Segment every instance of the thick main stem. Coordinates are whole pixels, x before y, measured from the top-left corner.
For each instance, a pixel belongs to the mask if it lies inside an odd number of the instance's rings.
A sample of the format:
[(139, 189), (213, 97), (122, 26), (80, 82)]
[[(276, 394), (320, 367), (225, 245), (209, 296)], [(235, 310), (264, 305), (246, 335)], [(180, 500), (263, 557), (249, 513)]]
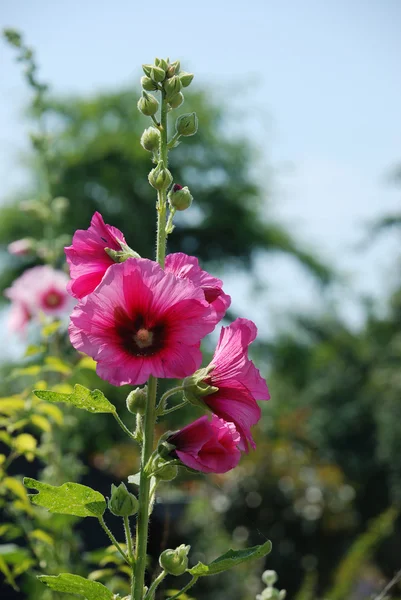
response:
[[(157, 378), (150, 376), (148, 383), (148, 391), (146, 409), (144, 417), (140, 483), (139, 494), (139, 506), (137, 518), (136, 541), (136, 558), (133, 589), (131, 596), (132, 600), (143, 600), (143, 595), (146, 565), (149, 518), (150, 490), (150, 478), (145, 469), (153, 450), (156, 413)], [(166, 189), (158, 191), (158, 206), (156, 260), (164, 269), (166, 248), (166, 214), (167, 204)], [(167, 104), (164, 91), (162, 91), (160, 134), (160, 159), (167, 169), (168, 158), (167, 137)]]

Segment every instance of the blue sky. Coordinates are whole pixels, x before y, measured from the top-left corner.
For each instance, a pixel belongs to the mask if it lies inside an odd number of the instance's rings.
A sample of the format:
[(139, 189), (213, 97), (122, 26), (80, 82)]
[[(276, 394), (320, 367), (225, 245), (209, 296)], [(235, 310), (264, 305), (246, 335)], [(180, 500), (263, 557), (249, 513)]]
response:
[[(183, 68), (195, 72), (197, 82), (215, 86), (221, 100), (239, 108), (240, 118), (232, 111), (233, 124), (251, 134), (262, 151), (261, 176), (272, 171), (270, 190), (274, 214), (293, 229), (298, 237), (324, 257), (332, 258), (349, 279), (337, 294), (347, 318), (356, 323), (360, 314), (353, 298), (354, 292), (383, 295), (396, 275), (394, 258), (399, 242), (394, 234), (356, 254), (355, 246), (363, 236), (363, 226), (379, 215), (399, 209), (401, 192), (385, 180), (390, 168), (401, 161), (401, 3), (397, 0), (270, 0), (182, 2), (119, 0), (113, 2), (87, 1), (1, 0), (0, 26), (12, 26), (24, 32), (27, 41), (36, 49), (43, 79), (50, 81), (55, 92), (88, 93), (137, 81), (141, 64), (161, 55), (181, 59)], [(26, 144), (26, 125), (20, 117), (27, 93), (11, 51), (0, 46), (0, 165), (1, 197), (24, 183), (24, 174), (16, 159)], [(267, 310), (279, 322), (283, 307), (307, 309), (318, 302), (317, 290), (303, 273), (283, 259), (260, 260), (259, 276), (270, 284), (270, 298), (258, 307), (260, 320)], [(254, 296), (246, 285), (241, 292), (233, 277), (228, 282), (242, 304)], [(244, 107), (250, 116), (243, 120)]]

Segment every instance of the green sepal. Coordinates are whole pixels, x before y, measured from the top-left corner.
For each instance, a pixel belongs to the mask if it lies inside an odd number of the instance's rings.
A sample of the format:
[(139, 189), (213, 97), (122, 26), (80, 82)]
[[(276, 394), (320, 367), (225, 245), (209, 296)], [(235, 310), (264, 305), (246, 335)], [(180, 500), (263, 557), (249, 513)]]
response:
[(245, 549), (235, 551), (231, 549), (224, 554), (213, 561), (209, 565), (199, 562), (193, 567), (186, 571), (197, 577), (214, 575), (225, 571), (245, 562), (263, 557), (270, 553), (272, 546), (271, 542), (269, 540), (263, 544)]
[(50, 402), (60, 402), (74, 405), (76, 407), (92, 413), (116, 413), (116, 408), (104, 395), (101, 391), (96, 389), (92, 391), (77, 383), (74, 387), (74, 392), (71, 394), (61, 393), (45, 390), (34, 390), (34, 394), (40, 399)]
[(183, 386), (185, 399), (189, 401), (191, 404), (205, 408), (203, 398), (218, 391), (219, 388), (208, 384), (205, 380), (209, 377), (210, 372), (214, 369), (214, 365), (209, 365), (208, 367), (200, 369), (191, 376), (184, 379)]
[(94, 517), (98, 518), (102, 516), (106, 509), (106, 501), (102, 494), (89, 487), (76, 483), (68, 482), (58, 487), (29, 478), (24, 478), (23, 482), (26, 487), (37, 490), (40, 493), (34, 494), (27, 494), (33, 504), (46, 508), (51, 513), (68, 515), (82, 517)]
[(53, 590), (77, 595), (89, 600), (113, 600), (116, 596), (102, 584), (98, 582), (88, 580), (80, 576), (66, 573), (62, 573), (57, 576), (50, 576), (46, 575), (38, 576), (39, 580)]

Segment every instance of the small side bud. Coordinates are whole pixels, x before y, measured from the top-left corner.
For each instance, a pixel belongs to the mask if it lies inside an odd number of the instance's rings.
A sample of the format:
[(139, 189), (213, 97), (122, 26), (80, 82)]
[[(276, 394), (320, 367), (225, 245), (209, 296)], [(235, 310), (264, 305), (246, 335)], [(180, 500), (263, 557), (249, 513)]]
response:
[(139, 504), (136, 497), (128, 491), (124, 483), (121, 483), (118, 487), (112, 484), (111, 489), (111, 496), (108, 502), (108, 508), (115, 516), (124, 517), (128, 517), (137, 513)]
[(263, 583), (267, 586), (272, 586), (277, 582), (278, 578), (277, 573), (273, 570), (268, 570), (264, 571), (261, 578)]
[(173, 208), (176, 210), (181, 211), (188, 209), (192, 204), (193, 198), (187, 186), (183, 187), (178, 184), (175, 184), (168, 194), (168, 199), (171, 206)]
[(164, 69), (159, 67), (154, 66), (153, 68), (152, 66), (150, 73), (150, 77), (154, 82), (159, 83), (163, 82), (165, 78), (166, 74)]
[(218, 391), (219, 388), (211, 385), (207, 382), (209, 374), (214, 367), (213, 365), (209, 365), (209, 366), (198, 370), (191, 376), (184, 379), (183, 385), (185, 398), (192, 404), (204, 408), (203, 398)]
[(151, 70), (153, 66), (154, 65), (149, 64), (145, 64), (141, 66), (146, 76), (150, 77)]
[(150, 152), (155, 152), (159, 149), (160, 141), (160, 133), (157, 129), (153, 127), (148, 127), (143, 133), (141, 137), (140, 143), (144, 149)]
[(145, 413), (147, 401), (147, 385), (142, 388), (136, 388), (130, 392), (126, 400), (127, 409), (130, 413), (144, 415)]
[(157, 469), (154, 475), (158, 480), (165, 481), (171, 481), (177, 477), (178, 473), (178, 468), (176, 465), (166, 462), (161, 465), (157, 465)]
[(180, 92), (182, 85), (179, 77), (175, 75), (171, 78), (166, 80), (164, 84), (164, 87), (166, 94), (167, 101), (168, 100), (172, 98)]
[(185, 72), (181, 72), (179, 75), (179, 77), (181, 81), (182, 87), (186, 88), (187, 87), (190, 85), (194, 77), (194, 74)]
[(176, 123), (176, 129), (177, 133), (183, 136), (190, 136), (194, 135), (197, 131), (198, 127), (198, 120), (197, 116), (195, 112), (191, 113), (185, 114), (178, 117)]
[(182, 544), (174, 550), (170, 549), (166, 549), (160, 556), (159, 561), (160, 566), (169, 574), (176, 576), (182, 575), (188, 567), (188, 553), (191, 546)]
[(175, 109), (182, 105), (184, 101), (184, 97), (182, 93), (180, 92), (174, 96), (168, 101), (171, 107), (171, 108)]
[(178, 60), (170, 64), (165, 75), (169, 78), (170, 78), (179, 73), (180, 69), (180, 60), (179, 62)]
[(172, 182), (172, 176), (169, 170), (164, 167), (163, 163), (159, 163), (155, 168), (150, 171), (148, 178), (150, 184), (157, 190), (162, 190), (168, 188)]
[(148, 92), (143, 91), (143, 95), (139, 100), (137, 104), (139, 110), (146, 116), (153, 116), (157, 112), (159, 104), (156, 98), (152, 95), (146, 93)]
[(148, 91), (154, 91), (158, 89), (157, 85), (153, 82), (151, 78), (147, 76), (143, 76), (141, 79), (141, 82), (142, 88)]

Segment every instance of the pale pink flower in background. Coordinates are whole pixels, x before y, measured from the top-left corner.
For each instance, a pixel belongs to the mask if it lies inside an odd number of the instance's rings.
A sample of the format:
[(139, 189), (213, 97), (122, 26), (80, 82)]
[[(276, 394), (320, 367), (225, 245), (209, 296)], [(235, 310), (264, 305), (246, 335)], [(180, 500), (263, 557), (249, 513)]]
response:
[(5, 290), (5, 296), (11, 300), (12, 302), (9, 324), (10, 329), (22, 332), (29, 320), (43, 313), (50, 316), (59, 317), (66, 315), (72, 309), (74, 302), (67, 293), (68, 276), (63, 272), (46, 265), (44, 266), (37, 266), (27, 270), (18, 278), (13, 283), (11, 287)]
[(13, 255), (21, 256), (29, 254), (33, 248), (33, 242), (31, 238), (24, 238), (22, 239), (16, 240), (10, 243), (7, 248), (8, 252)]
[(204, 296), (204, 292), (189, 281), (165, 272), (156, 262), (146, 259), (130, 258), (123, 263), (115, 264), (108, 270), (96, 290), (78, 303), (71, 316), (70, 339), (76, 349), (92, 357), (97, 363), (97, 374), (114, 385), (135, 384), (145, 383), (150, 375), (165, 378), (181, 378), (190, 375), (201, 365), (202, 356), (199, 348), (202, 338), (213, 330), (216, 324), (216, 318)]
[(238, 465), (241, 455), (238, 445), (240, 441), (240, 437), (233, 423), (227, 422), (213, 415), (210, 421), (207, 416), (203, 416), (174, 434), (168, 438), (167, 442), (175, 446), (171, 455), (178, 457), (183, 464), (193, 469), (206, 473), (224, 473), (234, 468)]
[(68, 290), (71, 295), (80, 299), (86, 296), (94, 290), (101, 281), (108, 268), (116, 262), (106, 253), (105, 248), (109, 248), (116, 251), (121, 251), (121, 247), (120, 242), (126, 244), (123, 233), (118, 229), (112, 226), (105, 224), (102, 216), (99, 212), (95, 212), (91, 220), (91, 224), (87, 230), (77, 230), (73, 237), (71, 246), (65, 248), (65, 253), (70, 269), (70, 274), (71, 280), (68, 285)]
[(222, 319), (231, 303), (231, 299), (229, 295), (225, 294), (222, 289), (223, 282), (219, 279), (214, 277), (207, 272), (201, 269), (197, 258), (183, 253), (174, 253), (167, 256), (165, 262), (165, 268), (166, 272), (170, 272), (180, 278), (188, 279), (195, 285), (202, 288), (206, 300), (211, 306), (216, 315), (218, 321)]
[(248, 357), (248, 346), (256, 339), (257, 329), (252, 321), (242, 318), (237, 318), (231, 325), (222, 328), (219, 341), (210, 364), (211, 370), (203, 381), (208, 384), (217, 388), (217, 391), (202, 398), (206, 406), (215, 414), (225, 420), (234, 423), (238, 432), (241, 436), (240, 449), (248, 452), (248, 444), (255, 448), (251, 433), (251, 427), (259, 421), (262, 413), (256, 400), (268, 400), (270, 397), (266, 383), (253, 363)]

